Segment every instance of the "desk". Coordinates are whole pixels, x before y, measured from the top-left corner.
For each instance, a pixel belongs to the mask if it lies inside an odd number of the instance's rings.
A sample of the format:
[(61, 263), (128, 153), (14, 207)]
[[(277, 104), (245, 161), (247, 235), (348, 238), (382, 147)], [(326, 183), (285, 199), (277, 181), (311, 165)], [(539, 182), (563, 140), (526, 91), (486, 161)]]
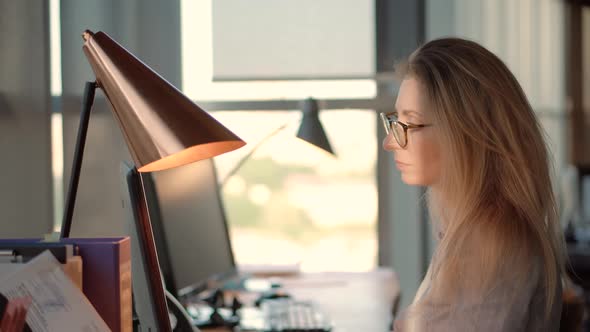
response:
[[(311, 300), (317, 303), (330, 317), (334, 323), (333, 332), (349, 332), (353, 331), (374, 332), (380, 332), (387, 331), (392, 318), (391, 311), (394, 300), (399, 294), (399, 282), (393, 270), (381, 268), (371, 272), (360, 273), (346, 272), (304, 273), (294, 276), (282, 277), (278, 280), (283, 286), (284, 290), (292, 295), (296, 300)], [(252, 304), (258, 295), (253, 293), (244, 293), (239, 295), (241, 300), (247, 304)], [(202, 331), (225, 331), (222, 329), (202, 329)]]

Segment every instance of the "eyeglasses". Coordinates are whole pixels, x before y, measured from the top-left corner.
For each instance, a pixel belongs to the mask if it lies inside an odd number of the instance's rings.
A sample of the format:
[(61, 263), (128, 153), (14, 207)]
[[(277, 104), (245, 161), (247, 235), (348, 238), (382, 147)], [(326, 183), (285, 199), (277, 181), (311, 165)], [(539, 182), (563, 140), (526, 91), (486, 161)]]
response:
[(408, 140), (407, 137), (407, 133), (408, 129), (422, 128), (431, 126), (431, 124), (408, 124), (398, 121), (397, 112), (389, 112), (385, 113), (381, 112), (380, 115), (382, 121), (387, 135), (392, 133), (400, 147), (405, 148), (407, 145)]

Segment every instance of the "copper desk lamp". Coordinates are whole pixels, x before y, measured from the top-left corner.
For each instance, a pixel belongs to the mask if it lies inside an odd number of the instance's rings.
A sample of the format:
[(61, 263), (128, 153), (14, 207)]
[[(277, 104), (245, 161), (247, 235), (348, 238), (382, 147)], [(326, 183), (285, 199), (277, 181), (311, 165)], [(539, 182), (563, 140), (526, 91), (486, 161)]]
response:
[[(62, 239), (69, 237), (90, 113), (96, 88), (100, 88), (104, 93), (111, 104), (113, 113), (119, 125), (136, 168), (137, 172), (150, 172), (168, 169), (215, 156), (242, 147), (245, 143), (189, 99), (173, 86), (103, 32), (93, 33), (87, 29), (83, 34), (84, 43), (83, 50), (95, 74), (96, 82), (86, 82), (80, 123), (61, 232)], [(155, 251), (151, 227), (149, 223), (143, 231), (148, 240), (147, 245)], [(155, 253), (153, 258), (148, 258), (148, 264), (155, 268), (160, 268)], [(159, 273), (152, 282), (161, 288), (161, 279)], [(160, 321), (168, 321), (167, 312), (160, 312), (156, 315), (167, 315)], [(171, 326), (160, 326), (160, 330), (169, 331)]]

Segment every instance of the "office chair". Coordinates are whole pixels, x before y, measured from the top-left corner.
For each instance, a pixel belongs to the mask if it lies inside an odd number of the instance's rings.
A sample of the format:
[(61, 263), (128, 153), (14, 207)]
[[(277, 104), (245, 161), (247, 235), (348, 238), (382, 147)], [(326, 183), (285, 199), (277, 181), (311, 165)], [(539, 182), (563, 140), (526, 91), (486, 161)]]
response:
[(581, 332), (588, 330), (584, 328), (585, 318), (587, 315), (584, 297), (582, 289), (570, 281), (564, 282), (564, 288), (562, 296), (562, 310), (560, 320), (560, 332)]

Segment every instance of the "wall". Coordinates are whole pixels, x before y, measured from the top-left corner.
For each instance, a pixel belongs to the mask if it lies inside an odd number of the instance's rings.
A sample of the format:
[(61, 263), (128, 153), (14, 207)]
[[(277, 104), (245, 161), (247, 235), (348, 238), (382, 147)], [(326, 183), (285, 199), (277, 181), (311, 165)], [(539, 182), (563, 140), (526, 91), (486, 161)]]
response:
[(0, 141), (0, 231), (0, 237), (38, 237), (51, 231), (53, 215), (52, 202), (49, 77), (48, 12), (47, 1), (0, 1), (0, 74)]

